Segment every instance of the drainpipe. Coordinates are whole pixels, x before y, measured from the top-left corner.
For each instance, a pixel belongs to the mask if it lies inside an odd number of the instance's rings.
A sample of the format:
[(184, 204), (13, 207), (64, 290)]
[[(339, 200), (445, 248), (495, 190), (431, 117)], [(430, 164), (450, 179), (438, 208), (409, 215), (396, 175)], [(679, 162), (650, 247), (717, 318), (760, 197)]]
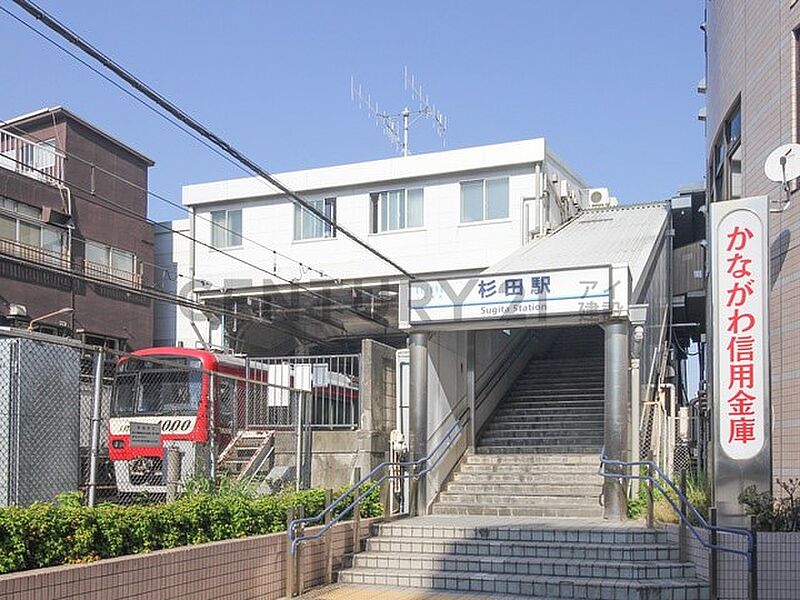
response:
[[(628, 459), (627, 447), (629, 440), (627, 432), (630, 400), (629, 387), (630, 364), (629, 327), (627, 320), (612, 320), (603, 324), (605, 336), (604, 389), (604, 443), (606, 456), (611, 459), (624, 461)], [(621, 521), (626, 519), (627, 509), (627, 501), (624, 481), (619, 479), (605, 478), (603, 488), (604, 510), (604, 519)], [(610, 473), (622, 473), (621, 468), (609, 466), (606, 470)]]
[[(427, 430), (428, 386), (428, 333), (420, 332), (410, 334), (409, 345), (410, 371), (409, 391), (410, 417), (409, 446), (414, 461), (421, 459), (427, 455), (427, 446), (428, 434)], [(414, 516), (425, 514), (427, 505), (426, 490), (426, 478), (422, 477), (412, 489), (416, 488), (416, 492), (410, 500)], [(424, 464), (417, 468), (423, 469), (428, 466)]]

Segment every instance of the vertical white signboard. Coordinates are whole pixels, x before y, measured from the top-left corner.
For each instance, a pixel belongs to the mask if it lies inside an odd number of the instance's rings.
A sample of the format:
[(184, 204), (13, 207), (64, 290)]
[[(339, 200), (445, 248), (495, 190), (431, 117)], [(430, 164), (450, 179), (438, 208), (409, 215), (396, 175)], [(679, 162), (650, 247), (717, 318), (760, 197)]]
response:
[(714, 378), (713, 382), (716, 434), (716, 477), (720, 499), (737, 506), (738, 493), (748, 485), (754, 484), (763, 489), (770, 489), (770, 425), (768, 317), (769, 264), (768, 200), (765, 196), (712, 203), (711, 208), (712, 280)]

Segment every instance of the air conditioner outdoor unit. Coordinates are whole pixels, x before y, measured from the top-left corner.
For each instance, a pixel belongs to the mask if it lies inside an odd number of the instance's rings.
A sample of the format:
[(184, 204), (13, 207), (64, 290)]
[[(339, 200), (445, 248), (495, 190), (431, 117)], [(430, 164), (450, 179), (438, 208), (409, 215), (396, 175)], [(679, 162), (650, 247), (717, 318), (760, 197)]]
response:
[(570, 191), (570, 186), (568, 180), (561, 180), (559, 183), (559, 194), (560, 198), (564, 199), (569, 197)]
[(16, 304), (13, 303), (9, 305), (8, 314), (9, 316), (20, 317), (24, 317), (28, 316), (26, 305)]
[(527, 212), (527, 225), (528, 235), (533, 236), (540, 234), (542, 229), (541, 216), (541, 200), (532, 198), (524, 198), (524, 205)]
[(590, 188), (587, 190), (588, 204), (588, 208), (604, 208), (610, 206), (610, 198), (608, 188)]

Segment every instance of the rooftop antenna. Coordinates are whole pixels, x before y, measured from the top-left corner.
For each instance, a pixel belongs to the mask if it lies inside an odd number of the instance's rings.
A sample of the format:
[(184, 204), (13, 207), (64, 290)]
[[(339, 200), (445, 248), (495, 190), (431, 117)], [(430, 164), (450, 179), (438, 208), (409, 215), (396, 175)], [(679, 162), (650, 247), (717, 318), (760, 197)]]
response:
[(356, 84), (355, 79), (351, 75), (351, 99), (368, 112), (402, 156), (408, 156), (410, 152), (409, 145), (409, 128), (419, 120), (425, 118), (430, 119), (437, 134), (442, 139), (443, 147), (446, 143), (445, 136), (447, 129), (447, 117), (437, 109), (429, 100), (422, 87), (409, 72), (407, 67), (404, 67), (404, 89), (411, 92), (412, 99), (418, 103), (418, 109), (413, 111), (406, 107), (400, 113), (388, 113), (380, 110), (376, 101), (373, 100), (370, 94), (364, 91), (361, 84)]

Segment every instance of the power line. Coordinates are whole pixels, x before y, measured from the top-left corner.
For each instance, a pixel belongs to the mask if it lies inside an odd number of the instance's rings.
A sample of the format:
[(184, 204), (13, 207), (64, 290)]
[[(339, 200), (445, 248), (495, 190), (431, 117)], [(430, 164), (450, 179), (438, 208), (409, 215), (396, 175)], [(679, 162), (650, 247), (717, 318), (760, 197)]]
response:
[[(73, 158), (115, 179), (170, 205), (190, 214), (194, 213), (183, 205), (139, 185), (119, 175), (101, 167), (73, 152), (69, 152), (65, 148), (60, 151), (70, 158)], [(210, 224), (264, 249), (276, 256), (290, 261), (299, 266), (301, 270), (305, 268), (331, 280), (337, 284), (341, 284), (341, 279), (326, 273), (310, 265), (306, 264), (224, 226), (217, 225), (210, 219), (194, 214), (198, 218)], [(0, 127), (7, 128), (12, 128), (28, 138), (41, 143), (47, 141), (10, 122), (0, 120)], [(277, 265), (268, 274), (273, 274), (284, 282), (307, 291), (302, 285), (287, 278), (282, 278), (277, 275)], [(45, 176), (55, 180), (53, 176), (48, 173), (12, 158), (8, 158), (32, 171), (38, 172)], [(345, 284), (344, 288), (361, 291), (374, 299), (374, 295), (359, 286)], [(235, 259), (238, 258), (223, 249), (216, 248), (218, 252)], [(60, 184), (69, 187), (66, 181), (58, 180)], [(94, 192), (88, 191), (91, 195), (96, 196)], [(152, 222), (161, 225), (158, 221), (152, 220)], [(193, 241), (198, 238), (191, 237)], [(135, 215), (138, 219), (141, 215)]]
[(13, 0), (17, 5), (64, 39), (81, 50), (147, 98), (204, 138), (209, 141), (246, 168), (253, 174), (262, 178), (327, 224), (335, 228), (357, 244), (410, 279), (415, 277), (394, 261), (362, 240), (347, 229), (337, 225), (333, 220), (278, 180), (267, 171), (229, 143), (201, 124), (170, 101), (143, 82), (41, 8), (27, 0)]
[[(363, 319), (374, 322), (384, 327), (392, 327), (382, 319), (339, 301), (314, 291), (298, 283), (279, 275), (242, 258), (200, 240), (186, 233), (174, 229), (162, 223), (140, 215), (123, 205), (93, 193), (89, 190), (75, 184), (69, 184), (64, 180), (56, 177), (40, 169), (31, 166), (13, 157), (7, 157), (18, 165), (23, 165), (29, 170), (40, 174), (60, 184), (88, 195), (81, 198), (89, 203), (108, 208), (107, 204), (112, 206), (131, 218), (145, 222), (187, 239), (194, 243), (226, 256), (267, 275), (271, 275), (290, 285), (298, 288), (317, 298), (341, 307), (345, 310), (349, 311)], [(329, 325), (330, 323), (313, 314), (308, 314), (314, 319)], [(279, 305), (275, 305), (279, 309), (284, 308)], [(98, 202), (95, 198), (100, 199), (102, 203)]]
[(103, 278), (93, 277), (84, 273), (71, 269), (60, 268), (56, 266), (0, 252), (5, 260), (26, 266), (49, 271), (64, 275), (83, 282), (107, 286), (131, 294), (204, 312), (253, 322), (273, 328), (285, 334), (312, 342), (325, 344), (325, 341), (308, 334), (291, 329), (284, 328), (268, 319), (229, 310), (217, 305), (202, 304), (180, 296), (145, 286), (139, 287), (129, 286)]
[[(69, 157), (77, 160), (127, 185), (188, 214), (192, 214), (192, 211), (183, 205), (162, 195), (152, 191), (118, 174), (108, 170), (64, 148), (60, 150)], [(227, 227), (214, 223), (211, 219), (195, 214), (195, 217), (221, 230), (235, 235), (241, 239), (249, 242), (279, 257), (289, 261), (301, 267), (305, 267), (321, 276), (332, 280), (338, 283), (340, 279), (324, 272), (319, 269), (295, 259)], [(7, 129), (14, 129), (24, 136), (41, 143), (47, 141), (11, 122), (0, 120), (0, 127)]]
[[(185, 212), (227, 232), (236, 235), (240, 238), (266, 250), (273, 254), (273, 269), (269, 272), (290, 285), (299, 287), (305, 291), (310, 291), (297, 282), (277, 275), (277, 262), (275, 257), (280, 257), (292, 262), (300, 267), (301, 271), (305, 268), (320, 275), (332, 281), (336, 284), (341, 284), (341, 278), (335, 277), (316, 268), (306, 264), (224, 226), (217, 225), (210, 219), (198, 215), (181, 204), (137, 184), (120, 175), (103, 168), (80, 156), (63, 148), (61, 151), (67, 156), (75, 159), (115, 179)], [(0, 120), (1, 127), (12, 128), (29, 138), (42, 143), (46, 141), (15, 124)], [(373, 299), (377, 297), (362, 286), (349, 284), (341, 287), (361, 292)], [(236, 257), (223, 249), (216, 248), (218, 252), (236, 259)], [(39, 172), (48, 177), (52, 176), (38, 169), (33, 168), (26, 164), (26, 168)], [(153, 220), (152, 222), (160, 226), (160, 222)], [(18, 160), (12, 159), (15, 163), (22, 164)], [(198, 239), (194, 237), (189, 237), (193, 241)], [(62, 185), (69, 187), (65, 181)]]

